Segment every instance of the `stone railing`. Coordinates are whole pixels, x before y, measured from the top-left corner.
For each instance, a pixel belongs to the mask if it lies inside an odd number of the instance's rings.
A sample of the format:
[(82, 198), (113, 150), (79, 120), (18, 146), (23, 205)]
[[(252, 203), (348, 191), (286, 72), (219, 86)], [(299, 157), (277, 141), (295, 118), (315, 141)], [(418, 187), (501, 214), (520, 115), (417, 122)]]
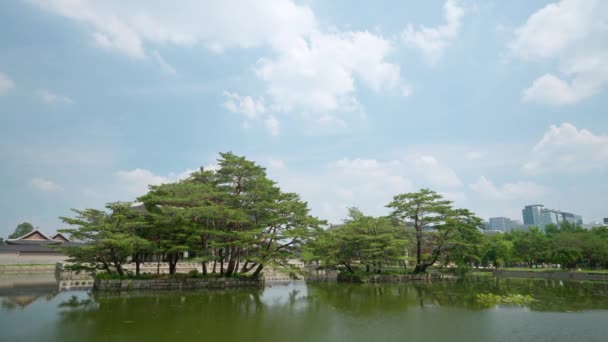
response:
[(207, 278), (166, 278), (139, 280), (140, 279), (95, 279), (93, 289), (97, 291), (111, 291), (118, 292), (135, 290), (140, 291), (151, 290), (155, 291), (174, 290), (214, 289), (243, 288), (257, 288), (265, 286), (263, 278), (259, 279), (249, 278), (233, 278), (209, 277)]

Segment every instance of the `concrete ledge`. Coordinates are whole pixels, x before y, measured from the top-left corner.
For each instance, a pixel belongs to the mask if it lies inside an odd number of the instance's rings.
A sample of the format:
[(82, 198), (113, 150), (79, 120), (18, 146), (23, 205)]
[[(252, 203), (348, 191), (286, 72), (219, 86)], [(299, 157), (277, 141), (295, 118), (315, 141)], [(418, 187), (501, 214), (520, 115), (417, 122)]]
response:
[(501, 270), (494, 270), (492, 275), (499, 277), (533, 278), (549, 279), (568, 280), (583, 280), (604, 281), (608, 281), (608, 274), (604, 273), (582, 272), (563, 272), (559, 271), (551, 272), (529, 271)]
[(135, 279), (95, 279), (93, 289), (97, 291), (121, 292), (126, 291), (142, 291), (151, 290), (155, 291), (172, 290), (216, 289), (239, 288), (258, 288), (264, 286), (264, 279), (234, 278), (208, 277), (210, 278), (166, 278), (141, 280)]
[(0, 273), (51, 273), (55, 272), (55, 264), (43, 265), (20, 265), (17, 264), (13, 265), (0, 265)]

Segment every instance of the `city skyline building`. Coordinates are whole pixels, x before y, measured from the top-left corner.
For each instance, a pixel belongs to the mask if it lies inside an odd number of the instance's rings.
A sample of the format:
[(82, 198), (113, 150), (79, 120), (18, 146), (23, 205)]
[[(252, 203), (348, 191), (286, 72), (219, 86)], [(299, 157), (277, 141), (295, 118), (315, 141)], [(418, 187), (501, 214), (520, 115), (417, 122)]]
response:
[(541, 204), (526, 205), (522, 211), (523, 222), (527, 226), (537, 226), (541, 228), (549, 224), (553, 224), (558, 225), (564, 222), (566, 222), (577, 225), (583, 225), (583, 220), (581, 215), (578, 215), (568, 212), (546, 208)]
[(489, 217), (488, 227), (490, 230), (508, 232), (518, 228), (522, 228), (522, 223), (516, 220), (512, 220), (506, 217)]

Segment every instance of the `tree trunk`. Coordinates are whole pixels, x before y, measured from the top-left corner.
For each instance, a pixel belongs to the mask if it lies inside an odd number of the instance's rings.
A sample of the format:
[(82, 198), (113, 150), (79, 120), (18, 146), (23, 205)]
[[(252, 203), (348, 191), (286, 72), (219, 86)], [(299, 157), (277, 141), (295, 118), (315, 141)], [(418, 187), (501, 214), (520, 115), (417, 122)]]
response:
[(208, 262), (204, 261), (202, 263), (202, 272), (205, 277), (208, 273), (207, 268), (207, 263)]
[(220, 249), (219, 253), (220, 269), (220, 276), (223, 276), (224, 274), (224, 264), (223, 249)]
[(176, 273), (176, 265), (179, 258), (176, 254), (174, 254), (170, 256), (168, 260), (169, 264), (169, 272), (172, 276), (173, 275)]
[(240, 272), (242, 273), (246, 273), (250, 271), (259, 264), (255, 263), (252, 263), (248, 268), (243, 267), (242, 271)]
[(239, 269), (240, 259), (240, 248), (238, 253), (237, 253), (235, 265), (234, 272), (235, 274), (238, 273)]
[(429, 264), (425, 263), (421, 263), (423, 264), (418, 264), (416, 265), (414, 270), (414, 274), (418, 274), (425, 273), (427, 268), (428, 268)]
[(227, 268), (226, 272), (226, 276), (229, 277), (233, 274), (235, 268), (236, 254), (234, 249), (232, 248), (231, 247), (229, 254), (229, 259)]
[(353, 269), (352, 268), (347, 262), (343, 262), (343, 264), (347, 269), (350, 273), (354, 273)]
[(157, 255), (157, 270), (156, 274), (159, 275), (160, 273), (160, 269), (161, 255), (159, 255), (161, 254)]
[(421, 238), (417, 233), (416, 237), (417, 241), (417, 252), (416, 250), (417, 256), (416, 255), (417, 260), (416, 262), (418, 266), (419, 265), (421, 264)]
[(264, 266), (262, 265), (264, 264), (259, 264), (258, 266), (252, 275), (255, 278), (257, 278), (260, 274)]
[(118, 262), (114, 262), (115, 267), (117, 272), (120, 276), (123, 276), (124, 275), (124, 271), (121, 264)]

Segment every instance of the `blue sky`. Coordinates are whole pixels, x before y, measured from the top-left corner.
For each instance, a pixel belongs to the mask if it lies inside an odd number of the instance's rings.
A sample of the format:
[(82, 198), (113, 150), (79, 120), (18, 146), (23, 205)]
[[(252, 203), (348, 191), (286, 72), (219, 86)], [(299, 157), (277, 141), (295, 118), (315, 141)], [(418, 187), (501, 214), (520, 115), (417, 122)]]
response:
[(57, 216), (69, 215), (69, 208), (102, 207), (105, 202), (134, 199), (145, 192), (148, 185), (176, 180), (200, 166), (213, 166), (218, 152), (233, 151), (261, 163), (284, 190), (299, 192), (317, 216), (337, 223), (344, 217), (348, 206), (357, 206), (371, 215), (385, 214), (384, 206), (395, 194), (430, 187), (484, 218), (501, 215), (521, 220), (521, 207), (534, 202), (580, 214), (586, 222), (608, 217), (608, 116), (608, 3), (599, 0), (529, 1), (318, 1), (275, 0), (206, 2), (187, 0), (174, 2), (144, 1), (26, 0), (0, 3), (0, 188), (0, 236), (6, 236), (20, 222), (28, 220), (49, 234), (62, 226)]

